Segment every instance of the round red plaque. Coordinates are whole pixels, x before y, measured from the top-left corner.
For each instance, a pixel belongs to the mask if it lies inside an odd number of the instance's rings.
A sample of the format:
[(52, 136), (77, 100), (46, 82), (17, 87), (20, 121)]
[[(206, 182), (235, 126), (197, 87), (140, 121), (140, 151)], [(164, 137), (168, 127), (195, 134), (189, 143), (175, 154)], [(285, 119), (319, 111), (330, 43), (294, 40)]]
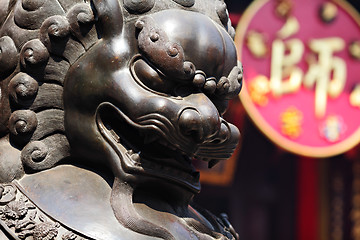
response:
[(348, 150), (355, 146), (360, 140), (360, 22), (358, 13), (346, 2), (335, 0), (331, 1), (323, 0), (256, 0), (244, 14), (238, 25), (235, 41), (238, 49), (238, 55), (244, 66), (244, 87), (239, 97), (248, 113), (257, 126), (273, 141), (281, 147), (296, 154), (313, 157), (326, 157), (336, 155)]

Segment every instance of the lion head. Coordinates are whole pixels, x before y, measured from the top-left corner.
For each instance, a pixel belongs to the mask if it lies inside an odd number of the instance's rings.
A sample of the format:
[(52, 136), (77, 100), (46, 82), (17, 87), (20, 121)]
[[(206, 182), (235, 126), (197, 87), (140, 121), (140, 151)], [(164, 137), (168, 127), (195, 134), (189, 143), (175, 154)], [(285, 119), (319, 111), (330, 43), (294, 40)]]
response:
[[(25, 174), (51, 168), (64, 161), (110, 169), (115, 177), (113, 200), (116, 207), (116, 197), (127, 189), (156, 188), (169, 189), (171, 197), (175, 201), (188, 204), (194, 194), (200, 191), (199, 174), (192, 165), (193, 158), (208, 161), (210, 165), (229, 158), (238, 143), (239, 133), (237, 128), (222, 118), (227, 106), (227, 101), (237, 95), (241, 89), (242, 67), (237, 61), (235, 46), (232, 40), (235, 31), (230, 24), (225, 3), (221, 0), (204, 1), (200, 0), (145, 1), (115, 0), (70, 1), (56, 0), (10, 0), (1, 2), (0, 21), (0, 77), (0, 112), (0, 162), (4, 170), (0, 172), (0, 180), (6, 183)], [(114, 207), (115, 214), (121, 223), (123, 217)]]

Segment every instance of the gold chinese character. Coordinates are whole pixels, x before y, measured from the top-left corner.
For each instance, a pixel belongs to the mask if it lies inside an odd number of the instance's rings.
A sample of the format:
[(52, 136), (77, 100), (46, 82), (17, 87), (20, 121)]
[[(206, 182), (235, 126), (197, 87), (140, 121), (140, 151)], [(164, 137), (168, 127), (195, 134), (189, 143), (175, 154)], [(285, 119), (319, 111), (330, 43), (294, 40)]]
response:
[(287, 18), (286, 22), (281, 29), (277, 32), (277, 36), (282, 39), (288, 38), (289, 37), (295, 34), (299, 31), (300, 27), (300, 25), (296, 18), (293, 16), (291, 16)]
[(285, 42), (278, 39), (273, 41), (272, 47), (271, 66), (270, 87), (273, 95), (278, 97), (284, 94), (296, 92), (300, 88), (302, 81), (303, 74), (302, 70), (295, 65), (301, 60), (304, 50), (304, 46), (300, 39), (292, 39)]
[(335, 52), (343, 50), (345, 46), (344, 39), (333, 37), (335, 38), (330, 38), (318, 39), (310, 41), (309, 46), (312, 51), (318, 55), (318, 62), (309, 62), (309, 68), (304, 78), (304, 86), (311, 89), (316, 83), (315, 90), (315, 115), (319, 118), (323, 117), (325, 114), (327, 102), (327, 96), (334, 98), (340, 95), (344, 88), (346, 80), (346, 64), (344, 60), (333, 55)]

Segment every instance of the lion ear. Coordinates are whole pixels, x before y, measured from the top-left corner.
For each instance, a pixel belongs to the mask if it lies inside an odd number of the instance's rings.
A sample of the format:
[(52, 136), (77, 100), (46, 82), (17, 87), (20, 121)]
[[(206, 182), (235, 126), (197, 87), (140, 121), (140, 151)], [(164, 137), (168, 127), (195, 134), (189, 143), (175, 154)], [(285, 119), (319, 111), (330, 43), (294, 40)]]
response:
[(108, 38), (116, 36), (121, 34), (123, 25), (123, 16), (121, 8), (118, 0), (91, 0), (91, 5), (94, 12), (95, 18), (100, 26), (99, 26), (98, 30), (101, 38)]

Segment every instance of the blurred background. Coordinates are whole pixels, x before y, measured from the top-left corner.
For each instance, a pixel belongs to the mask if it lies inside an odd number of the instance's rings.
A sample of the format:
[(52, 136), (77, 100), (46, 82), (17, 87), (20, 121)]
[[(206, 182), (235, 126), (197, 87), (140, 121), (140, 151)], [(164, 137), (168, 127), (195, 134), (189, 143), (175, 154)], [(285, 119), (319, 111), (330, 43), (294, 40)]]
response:
[[(250, 118), (239, 99), (231, 101), (226, 117), (229, 121), (236, 124), (241, 132), (242, 138), (236, 153), (226, 164), (221, 164), (210, 171), (204, 166), (199, 166), (202, 170), (202, 192), (195, 198), (195, 202), (218, 215), (223, 212), (227, 213), (232, 224), (239, 234), (241, 240), (341, 240), (360, 239), (360, 186), (360, 147), (357, 146), (339, 155), (323, 158), (304, 157), (287, 151), (276, 145), (258, 129)], [(226, 0), (231, 20), (234, 27), (238, 24), (239, 20), (252, 1), (248, 0)], [(348, 1), (355, 9), (360, 10), (360, 0), (350, 0)], [(270, 21), (264, 18), (259, 20)], [(241, 60), (246, 64), (246, 59)], [(356, 120), (360, 123), (360, 119)]]

